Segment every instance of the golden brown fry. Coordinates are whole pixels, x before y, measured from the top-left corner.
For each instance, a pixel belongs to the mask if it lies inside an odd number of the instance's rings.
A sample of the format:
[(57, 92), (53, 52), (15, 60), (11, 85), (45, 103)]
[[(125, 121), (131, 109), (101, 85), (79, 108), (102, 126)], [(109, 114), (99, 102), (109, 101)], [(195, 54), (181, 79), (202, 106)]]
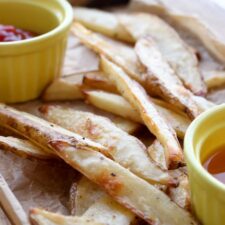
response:
[(98, 72), (94, 73), (89, 73), (85, 75), (84, 74), (83, 82), (83, 86), (89, 88), (98, 89), (107, 91), (115, 93), (119, 93), (118, 92), (116, 88), (116, 87), (107, 80), (102, 72)]
[(30, 158), (45, 159), (54, 159), (58, 157), (48, 152), (44, 151), (39, 147), (30, 142), (30, 141), (13, 137), (6, 137), (0, 136), (0, 149), (12, 152), (20, 156), (27, 158), (32, 157)]
[(52, 213), (42, 209), (35, 208), (31, 210), (29, 216), (32, 223), (32, 224), (39, 225), (105, 225), (107, 224), (100, 223), (93, 219), (83, 217), (79, 217), (65, 216), (55, 213)]
[(189, 187), (188, 176), (180, 169), (178, 169), (174, 171), (171, 171), (171, 175), (174, 173), (178, 173), (173, 175), (178, 177), (179, 184), (177, 187), (173, 187), (169, 188), (169, 195), (173, 201), (179, 205), (181, 207), (187, 210), (189, 210), (191, 209), (190, 192)]
[(117, 128), (111, 121), (104, 117), (95, 115), (96, 114), (74, 110), (68, 108), (57, 106), (44, 105), (40, 109), (44, 118), (50, 122), (54, 123), (64, 128), (74, 132), (84, 137), (103, 145), (109, 149), (110, 154), (114, 160), (123, 166), (131, 171), (138, 176), (152, 183), (160, 183), (164, 184), (172, 182), (171, 181), (167, 173), (159, 169), (148, 157), (145, 146), (136, 138), (132, 136)]
[(141, 64), (145, 67), (146, 71), (146, 85), (148, 86), (148, 90), (150, 90), (184, 111), (187, 112), (190, 117), (193, 118), (197, 117), (202, 111), (198, 107), (197, 103), (193, 99), (193, 95), (191, 92), (184, 88), (182, 84), (174, 72), (168, 64), (163, 58), (156, 45), (154, 41), (148, 36), (140, 39), (137, 43), (135, 47), (136, 52), (140, 60)]
[(83, 215), (83, 217), (89, 218), (100, 222), (104, 224), (111, 225), (130, 225), (130, 223), (134, 220), (135, 216), (134, 214), (116, 202), (111, 198), (108, 196), (103, 196), (90, 207)]
[(164, 169), (168, 169), (167, 167), (165, 154), (164, 151), (163, 147), (158, 140), (155, 140), (152, 145), (149, 146), (147, 150), (148, 153), (151, 158), (160, 168)]
[(206, 92), (206, 87), (200, 74), (198, 68), (198, 62), (195, 55), (179, 36), (177, 32), (163, 20), (156, 16), (145, 13), (123, 14), (118, 16), (111, 13), (93, 9), (77, 8), (74, 19), (93, 31), (99, 32), (108, 36), (113, 37), (117, 36), (118, 39), (124, 40), (126, 36), (129, 42), (133, 43), (145, 35), (150, 35), (156, 42), (160, 51), (173, 68), (184, 83), (186, 87), (193, 91), (196, 95), (204, 95)]
[(143, 123), (143, 121), (138, 111), (125, 99), (121, 96), (120, 95), (107, 92), (99, 90), (89, 90), (84, 92), (85, 99), (88, 103), (93, 105), (101, 109), (112, 113), (139, 123)]
[(204, 74), (204, 79), (206, 84), (209, 89), (211, 89), (223, 86), (225, 85), (225, 71), (205, 71), (203, 72)]
[(82, 81), (82, 76), (80, 75), (73, 75), (74, 79), (73, 80), (70, 78), (58, 78), (51, 83), (47, 88), (42, 95), (42, 99), (45, 101), (54, 101), (69, 100), (82, 99), (83, 97), (81, 89)]
[(79, 7), (75, 7), (77, 8), (74, 8), (74, 17), (75, 21), (79, 22), (89, 29), (103, 34), (113, 38), (119, 39), (123, 41), (130, 42), (134, 42), (134, 41), (131, 35), (120, 25), (118, 20), (114, 14), (104, 11), (95, 9), (91, 9)]
[(215, 105), (217, 105), (212, 102), (208, 100), (207, 99), (200, 96), (193, 96), (194, 101), (198, 104), (198, 108), (203, 112), (215, 106)]
[[(130, 210), (134, 213), (146, 220), (149, 224), (176, 225), (196, 225), (197, 223), (190, 214), (179, 207), (174, 203), (162, 192), (157, 189), (153, 186), (133, 174), (128, 170), (106, 157), (98, 151), (104, 149), (102, 146), (90, 141), (85, 145), (82, 139), (73, 137), (75, 136), (70, 132), (58, 127), (52, 127), (49, 123), (30, 115), (19, 112), (3, 105), (0, 105), (0, 123), (4, 126), (17, 131), (35, 142), (44, 147), (48, 147), (69, 164), (76, 169), (103, 188), (111, 197)], [(176, 212), (176, 217), (174, 217), (174, 212)]]
[(76, 197), (70, 200), (75, 202), (76, 208), (76, 213), (75, 215), (97, 220), (99, 222), (109, 225), (129, 225), (134, 219), (135, 215), (120, 205), (116, 202), (109, 196), (105, 193), (95, 184), (83, 176), (79, 182), (78, 181), (76, 192)]
[(114, 64), (104, 57), (101, 57), (101, 65), (102, 69), (110, 80), (115, 84), (122, 95), (129, 101), (131, 105), (136, 108), (145, 124), (148, 128), (158, 139), (164, 147), (165, 151), (167, 165), (170, 167), (176, 166), (180, 163), (183, 163), (183, 154), (175, 133), (173, 129), (168, 125), (158, 112), (143, 88), (139, 84), (133, 80), (119, 67)]
[[(90, 91), (85, 91), (85, 100), (89, 103), (101, 109), (131, 120), (139, 123), (143, 123), (143, 121), (141, 117), (137, 111), (130, 105), (130, 103), (121, 96), (111, 93), (98, 90), (88, 90)], [(181, 112), (176, 112), (168, 108), (164, 107), (168, 105), (169, 104), (162, 101), (151, 98), (156, 108), (163, 117), (167, 122), (167, 123), (171, 125), (176, 132), (178, 136), (178, 137), (183, 138), (189, 125), (191, 121), (186, 116), (181, 114)], [(170, 108), (172, 108), (171, 106), (170, 104)]]
[[(79, 135), (62, 128), (53, 124), (51, 124), (44, 120), (30, 114), (23, 112), (18, 111), (3, 104), (0, 104), (0, 122), (2, 126), (15, 132), (26, 138), (38, 146), (39, 146), (48, 153), (52, 154), (52, 150), (50, 150), (50, 145), (49, 147), (48, 140), (50, 136), (53, 142), (55, 140), (59, 140), (62, 136), (63, 141), (68, 144), (81, 146), (79, 147), (89, 150), (94, 150), (99, 151), (106, 155), (106, 156), (110, 157), (108, 149), (98, 144), (87, 139), (84, 139)], [(49, 135), (47, 131), (49, 127), (53, 127), (53, 132)], [(47, 144), (42, 145), (41, 143), (42, 141)]]
[(81, 42), (98, 54), (102, 54), (106, 56), (115, 63), (122, 67), (126, 72), (130, 76), (134, 79), (141, 83), (145, 82), (144, 81), (138, 64), (138, 60), (133, 48), (130, 47), (124, 44), (124, 45), (116, 43), (113, 42), (105, 39), (93, 32), (87, 29), (79, 23), (75, 22), (73, 25), (71, 30), (74, 35), (79, 38)]
[(131, 120), (129, 120), (119, 116), (114, 116), (114, 117), (109, 119), (119, 128), (129, 134), (134, 134), (134, 133), (139, 131), (141, 127), (141, 124), (133, 121)]
[(199, 95), (206, 95), (206, 87), (200, 74), (198, 67), (198, 61), (196, 56), (193, 51), (191, 51), (184, 41), (181, 39), (176, 31), (164, 21), (158, 17), (150, 14), (144, 13), (137, 13), (135, 14), (128, 14), (120, 15), (119, 18), (120, 23), (124, 25), (124, 29), (128, 31), (133, 37), (137, 41), (141, 38), (147, 35), (151, 36), (154, 40), (163, 56), (173, 68), (186, 87), (191, 90), (194, 94)]
[(72, 204), (73, 205), (72, 212), (71, 214), (75, 216), (81, 216), (97, 201), (102, 197), (106, 195), (99, 187), (99, 186), (87, 179), (86, 177), (82, 176), (80, 180), (72, 185), (70, 193), (72, 193), (70, 196), (70, 201)]

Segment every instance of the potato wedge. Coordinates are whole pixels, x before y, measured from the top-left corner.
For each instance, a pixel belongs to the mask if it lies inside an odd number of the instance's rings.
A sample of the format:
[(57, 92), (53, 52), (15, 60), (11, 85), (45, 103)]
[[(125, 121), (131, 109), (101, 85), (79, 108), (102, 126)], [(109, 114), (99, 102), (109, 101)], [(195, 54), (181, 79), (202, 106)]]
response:
[[(154, 223), (157, 224), (169, 225), (184, 224), (197, 224), (191, 216), (187, 212), (183, 210), (170, 200), (165, 194), (141, 179), (137, 177), (127, 170), (112, 161), (96, 151), (80, 150), (77, 151), (78, 155), (73, 153), (77, 150), (72, 151), (71, 147), (67, 151), (68, 146), (62, 146), (64, 145), (61, 141), (52, 143), (54, 149), (58, 149), (58, 150), (62, 158), (64, 158), (68, 163), (74, 167), (78, 167), (78, 162), (80, 170), (89, 178), (97, 183), (110, 195), (121, 204), (144, 219), (150, 224)], [(174, 212), (176, 212), (176, 217), (174, 216)]]
[(110, 119), (118, 128), (119, 128), (129, 134), (133, 134), (139, 131), (141, 127), (141, 124), (133, 121), (131, 120), (129, 120), (119, 116), (116, 116)]
[(12, 152), (19, 156), (21, 156), (25, 158), (29, 158), (46, 159), (54, 159), (58, 157), (56, 156), (55, 155), (55, 154), (44, 151), (39, 147), (30, 142), (30, 141), (13, 137), (7, 136), (9, 137), (0, 136), (0, 149), (3, 150)]
[(206, 84), (209, 90), (210, 89), (211, 89), (223, 86), (225, 85), (225, 71), (203, 71), (204, 75), (204, 79)]
[(65, 216), (55, 213), (52, 213), (42, 209), (35, 208), (31, 210), (29, 214), (30, 220), (33, 223), (31, 224), (40, 225), (107, 225), (98, 222), (95, 220), (83, 217), (79, 217)]
[(104, 117), (98, 116), (92, 113), (85, 112), (74, 110), (68, 108), (57, 106), (44, 105), (39, 109), (45, 119), (62, 127), (78, 134), (85, 138), (87, 138), (100, 144), (104, 146), (109, 149), (110, 154), (115, 161), (131, 171), (138, 176), (142, 178), (151, 183), (159, 183), (166, 184), (171, 182), (171, 180), (167, 173), (161, 170), (151, 161), (146, 153), (146, 149), (144, 145), (138, 139), (133, 136), (129, 135), (120, 129), (117, 128), (111, 121)]
[(200, 73), (198, 67), (198, 61), (196, 56), (193, 51), (191, 51), (184, 41), (180, 37), (176, 31), (168, 24), (164, 21), (158, 17), (150, 14), (144, 13), (129, 14), (120, 15), (119, 18), (120, 23), (123, 24), (125, 30), (127, 30), (133, 37), (137, 41), (141, 38), (148, 35), (152, 37), (163, 56), (174, 70), (179, 77), (183, 82), (186, 88), (190, 89), (194, 94), (199, 95), (206, 95), (206, 86)]
[(115, 93), (119, 93), (118, 92), (115, 86), (107, 80), (102, 72), (97, 72), (99, 73), (91, 73), (84, 75), (83, 82), (83, 86), (89, 88), (98, 89), (107, 91)]
[(175, 133), (173, 129), (169, 126), (167, 124), (156, 109), (154, 105), (145, 91), (138, 83), (133, 80), (119, 67), (104, 57), (101, 57), (101, 67), (109, 79), (115, 84), (122, 95), (129, 101), (131, 105), (136, 108), (145, 124), (148, 128), (158, 139), (163, 146), (165, 150), (166, 160), (168, 167), (172, 167), (176, 166), (181, 163), (183, 163), (183, 154)]
[[(84, 138), (79, 135), (62, 128), (30, 114), (28, 113), (18, 111), (14, 109), (3, 104), (0, 104), (0, 122), (2, 126), (15, 132), (26, 138), (38, 146), (39, 146), (48, 153), (52, 154), (52, 149), (51, 151), (49, 147), (48, 142), (49, 135), (47, 131), (50, 126), (55, 131), (51, 133), (52, 140), (54, 143), (54, 139), (59, 140), (61, 136), (66, 143), (73, 145), (77, 145), (85, 149), (100, 151), (108, 157), (110, 157), (108, 149), (107, 149), (101, 145)], [(41, 141), (46, 142), (46, 145), (41, 145)], [(36, 131), (40, 130), (40, 134)], [(29, 121), (27, 124), (25, 120)]]
[(70, 202), (72, 203), (73, 207), (71, 213), (74, 216), (81, 216), (97, 201), (102, 197), (107, 195), (103, 191), (99, 188), (100, 187), (86, 178), (87, 177), (82, 176), (79, 181), (75, 183), (72, 185), (70, 193), (72, 193), (70, 196)]
[(151, 158), (159, 167), (163, 169), (167, 169), (167, 167), (165, 155), (163, 147), (158, 140), (155, 140), (152, 145), (149, 146), (147, 150), (148, 153)]
[(113, 38), (128, 42), (134, 42), (134, 41), (131, 35), (120, 25), (118, 20), (114, 14), (104, 11), (95, 9), (91, 9), (79, 7), (77, 7), (73, 9), (74, 13), (74, 17), (75, 21), (79, 22), (89, 29), (103, 34)]
[(82, 43), (91, 49), (95, 52), (99, 54), (102, 54), (106, 56), (115, 63), (122, 67), (126, 72), (130, 76), (134, 79), (141, 83), (144, 83), (144, 80), (139, 68), (137, 56), (132, 48), (124, 44), (119, 44), (110, 40), (106, 40), (106, 39), (87, 29), (79, 23), (75, 22), (76, 23), (73, 23), (71, 31)]
[(198, 104), (198, 108), (202, 111), (205, 111), (215, 106), (215, 105), (217, 105), (212, 102), (200, 96), (193, 96), (194, 101)]
[(129, 7), (130, 10), (137, 12), (137, 11), (150, 13), (158, 15), (163, 15), (167, 14), (167, 10), (165, 9), (164, 5), (160, 4), (158, 0), (134, 0), (130, 2)]
[(74, 215), (79, 216), (83, 216), (92, 219), (92, 218), (104, 224), (111, 225), (117, 224), (118, 225), (130, 225), (131, 221), (133, 221), (135, 216), (131, 212), (124, 208), (116, 202), (109, 196), (105, 193), (95, 184), (83, 176), (78, 182), (76, 186), (76, 194), (71, 197), (70, 202), (72, 202), (75, 207), (73, 211), (76, 212)]
[(91, 206), (83, 215), (83, 217), (89, 218), (100, 222), (104, 224), (111, 225), (130, 225), (130, 223), (134, 220), (135, 216), (134, 214), (116, 202), (110, 197), (106, 195), (102, 197)]
[[(112, 93), (96, 90), (90, 90), (84, 92), (86, 102), (91, 104), (101, 109), (131, 120), (140, 123), (144, 123), (139, 114), (130, 103), (121, 96)], [(167, 123), (171, 125), (176, 132), (179, 138), (183, 138), (190, 123), (191, 122), (186, 116), (166, 108), (162, 106), (161, 105), (162, 102), (154, 99), (154, 101), (152, 98), (154, 104), (156, 108), (163, 117), (167, 122)]]
[(87, 103), (91, 104), (101, 109), (112, 113), (139, 123), (143, 123), (143, 121), (138, 111), (125, 99), (121, 96), (120, 95), (107, 92), (99, 90), (88, 90), (84, 92), (85, 99)]
[(190, 194), (188, 178), (186, 174), (181, 171), (179, 175), (178, 181), (179, 179), (179, 184), (177, 187), (169, 188), (169, 192), (168, 190), (169, 195), (173, 201), (179, 205), (181, 207), (187, 210), (191, 210), (191, 205)]
[(149, 36), (140, 39), (136, 44), (135, 49), (141, 63), (146, 69), (146, 84), (148, 85), (148, 89), (155, 93), (187, 113), (192, 119), (198, 116), (201, 112), (197, 105), (193, 99), (193, 95), (191, 92), (184, 88), (180, 81), (176, 76), (174, 72), (168, 64), (163, 58), (162, 54), (159, 51), (155, 43), (152, 38)]
[(81, 75), (76, 75), (72, 76), (76, 79), (72, 80), (67, 78), (58, 78), (53, 81), (47, 88), (42, 95), (41, 99), (42, 98), (45, 101), (56, 101), (69, 100), (82, 99), (83, 97), (81, 89), (82, 79)]
[[(187, 212), (179, 207), (168, 198), (164, 193), (132, 173), (128, 170), (122, 167), (117, 163), (106, 157), (98, 151), (105, 148), (100, 145), (90, 141), (85, 145), (82, 139), (75, 139), (72, 133), (56, 126), (52, 127), (49, 123), (28, 114), (22, 113), (4, 105), (0, 105), (0, 123), (4, 126), (16, 131), (26, 136), (34, 142), (38, 142), (43, 148), (46, 146), (53, 151), (70, 165), (79, 171), (91, 180), (96, 183), (101, 187), (115, 200), (145, 220), (150, 224), (152, 223), (166, 225), (196, 225), (197, 223), (193, 217)], [(176, 217), (174, 216), (174, 212), (176, 213)]]
[(224, 63), (225, 61), (225, 48), (222, 35), (219, 39), (217, 34), (215, 34), (215, 33), (211, 28), (209, 29), (208, 25), (203, 21), (200, 20), (199, 17), (185, 14), (185, 15), (170, 13), (169, 17), (173, 22), (178, 24), (182, 27), (186, 29), (190, 32), (194, 34), (204, 45), (209, 52), (222, 63)]
[(106, 12), (99, 10), (93, 9), (75, 8), (75, 20), (92, 30), (103, 34), (113, 38), (115, 37), (123, 41), (125, 35), (129, 42), (133, 43), (145, 35), (151, 35), (156, 42), (161, 52), (166, 59), (175, 70), (177, 74), (188, 88), (197, 95), (206, 95), (206, 87), (198, 69), (198, 61), (195, 55), (186, 44), (179, 36), (177, 32), (163, 20), (156, 16), (145, 13), (141, 13), (116, 15), (112, 13)]
[(4, 127), (0, 125), (0, 135), (2, 136), (6, 136), (4, 137), (10, 136), (20, 138), (22, 138), (22, 136), (16, 133), (11, 130), (7, 129)]

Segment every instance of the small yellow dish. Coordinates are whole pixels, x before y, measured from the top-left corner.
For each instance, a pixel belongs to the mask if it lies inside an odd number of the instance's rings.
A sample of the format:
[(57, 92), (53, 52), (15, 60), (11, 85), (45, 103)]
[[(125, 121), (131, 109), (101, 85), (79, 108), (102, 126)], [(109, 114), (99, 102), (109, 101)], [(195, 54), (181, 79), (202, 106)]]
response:
[(0, 102), (12, 103), (25, 101), (37, 98), (45, 87), (56, 77), (60, 75), (61, 69), (63, 62), (69, 29), (73, 19), (73, 11), (67, 0), (0, 0), (0, 24), (10, 25), (14, 25), (15, 27), (34, 32), (41, 35), (30, 39), (12, 42), (0, 42)]
[(215, 178), (203, 168), (202, 164), (215, 150), (222, 146), (225, 146), (225, 103), (212, 109), (204, 113), (197, 118), (193, 122), (188, 129), (185, 138), (184, 142), (185, 156), (187, 163), (188, 168), (191, 192), (191, 196), (193, 208), (196, 215), (204, 225), (225, 225), (225, 185), (219, 181)]

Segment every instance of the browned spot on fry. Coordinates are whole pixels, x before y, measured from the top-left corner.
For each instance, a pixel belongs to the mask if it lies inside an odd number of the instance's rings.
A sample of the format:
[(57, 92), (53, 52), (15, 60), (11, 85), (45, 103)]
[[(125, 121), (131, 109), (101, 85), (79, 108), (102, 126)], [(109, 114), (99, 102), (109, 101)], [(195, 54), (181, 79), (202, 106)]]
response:
[(107, 171), (104, 171), (99, 177), (97, 181), (97, 182), (105, 188), (109, 194), (113, 196), (118, 195), (123, 186), (122, 182), (121, 182), (116, 174), (116, 173), (111, 172)]
[(44, 114), (48, 113), (49, 107), (49, 105), (43, 105), (39, 107), (39, 111)]
[(87, 129), (88, 133), (91, 137), (91, 139), (96, 139), (100, 134), (99, 130), (98, 132), (98, 127), (95, 125), (94, 125), (90, 119), (87, 119), (85, 125), (85, 126)]

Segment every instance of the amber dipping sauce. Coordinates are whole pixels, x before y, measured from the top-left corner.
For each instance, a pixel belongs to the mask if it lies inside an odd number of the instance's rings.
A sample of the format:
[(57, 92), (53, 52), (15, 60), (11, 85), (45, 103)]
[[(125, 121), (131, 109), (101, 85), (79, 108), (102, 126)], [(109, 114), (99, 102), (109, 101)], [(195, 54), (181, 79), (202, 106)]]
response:
[(225, 146), (222, 146), (215, 150), (215, 153), (214, 153), (210, 156), (208, 158), (203, 164), (204, 168), (212, 175), (221, 182), (225, 184)]

